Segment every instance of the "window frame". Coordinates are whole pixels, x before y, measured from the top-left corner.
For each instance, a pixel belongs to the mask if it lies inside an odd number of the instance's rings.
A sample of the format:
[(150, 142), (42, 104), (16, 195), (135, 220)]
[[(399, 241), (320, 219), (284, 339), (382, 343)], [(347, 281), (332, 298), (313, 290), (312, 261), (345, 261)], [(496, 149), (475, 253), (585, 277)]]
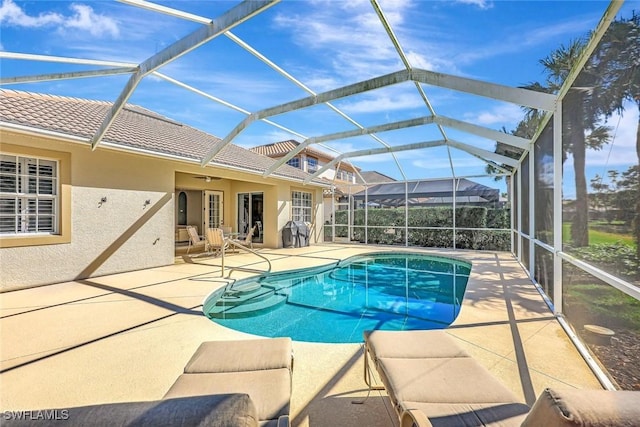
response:
[(299, 221), (311, 223), (313, 222), (313, 193), (297, 190), (292, 190), (291, 197), (291, 217), (292, 221)]
[(287, 164), (298, 169), (301, 169), (300, 159), (301, 158), (296, 156), (292, 158), (287, 161)]
[[(0, 168), (0, 227), (7, 219), (7, 225), (14, 231), (0, 232), (3, 236), (17, 236), (39, 234), (58, 234), (59, 198), (58, 184), (59, 178), (59, 162), (55, 159), (1, 153), (0, 158), (3, 164)], [(8, 168), (4, 171), (5, 163)]]
[[(38, 159), (37, 165), (41, 160), (55, 162), (56, 166), (56, 176), (51, 195), (42, 195), (40, 199), (54, 200), (51, 231), (21, 232), (0, 234), (0, 248), (70, 243), (71, 239), (71, 171), (71, 153), (62, 152), (6, 143), (3, 138), (0, 154), (25, 159)], [(34, 199), (37, 195), (19, 192), (18, 183), (16, 183), (16, 192), (3, 192), (3, 197), (8, 195), (25, 200)], [(26, 180), (30, 177), (27, 173)], [(16, 221), (22, 221), (21, 217)], [(15, 213), (19, 216), (24, 214)], [(36, 180), (37, 185), (40, 183)]]
[(319, 168), (319, 159), (314, 157), (308, 156), (307, 157), (307, 172), (310, 173), (315, 173)]

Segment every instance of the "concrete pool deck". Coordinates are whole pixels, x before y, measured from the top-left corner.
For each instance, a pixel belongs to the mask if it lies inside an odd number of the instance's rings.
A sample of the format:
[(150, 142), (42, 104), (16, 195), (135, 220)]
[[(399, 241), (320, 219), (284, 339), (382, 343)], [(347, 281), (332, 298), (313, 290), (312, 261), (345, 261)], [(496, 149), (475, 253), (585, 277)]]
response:
[[(99, 403), (160, 399), (164, 395), (200, 343), (209, 340), (240, 339), (249, 335), (219, 326), (202, 315), (201, 305), (205, 295), (229, 282), (220, 276), (220, 258), (178, 258), (174, 265), (27, 289), (0, 294), (0, 410), (60, 408)], [(447, 331), (480, 362), (526, 403), (531, 404), (545, 387), (589, 389), (601, 388), (599, 383), (543, 301), (536, 289), (512, 255), (507, 253), (412, 249), (420, 252), (449, 256), (471, 261), (473, 265), (460, 316)], [(363, 358), (360, 344), (326, 344), (294, 342), (295, 365), (294, 369), (291, 420), (293, 426), (397, 426), (397, 417), (384, 392), (376, 392), (362, 405), (353, 405), (351, 401), (366, 396), (367, 390), (362, 378)], [(357, 254), (385, 250), (404, 251), (398, 248), (334, 244), (323, 244), (302, 248), (258, 250), (272, 262), (272, 271), (323, 265)], [(265, 270), (266, 264), (253, 254), (234, 254), (225, 257), (225, 266)], [(231, 277), (236, 279), (256, 274), (235, 269)]]

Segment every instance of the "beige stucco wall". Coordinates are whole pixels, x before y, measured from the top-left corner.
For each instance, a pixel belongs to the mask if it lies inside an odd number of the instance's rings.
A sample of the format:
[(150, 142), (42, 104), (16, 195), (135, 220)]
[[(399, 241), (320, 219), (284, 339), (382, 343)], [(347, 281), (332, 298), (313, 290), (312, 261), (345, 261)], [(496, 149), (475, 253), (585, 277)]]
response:
[[(62, 243), (42, 244), (27, 239), (22, 243), (12, 243), (12, 247), (3, 247), (0, 251), (0, 286), (1, 290), (51, 283), (169, 264), (173, 262), (174, 250), (173, 233), (174, 227), (173, 170), (170, 162), (128, 154), (100, 148), (94, 152), (82, 145), (2, 130), (1, 143), (24, 147), (32, 155), (37, 155), (38, 150), (56, 150), (70, 155), (70, 176), (69, 191), (62, 195), (62, 204), (70, 203), (70, 209), (62, 211), (63, 221), (70, 221), (70, 239)], [(100, 202), (105, 196), (107, 202)]]
[[(266, 179), (259, 175), (217, 168), (201, 168), (200, 165), (118, 151), (103, 146), (93, 151), (85, 144), (3, 129), (0, 133), (1, 151), (10, 146), (19, 154), (36, 156), (40, 153), (54, 150), (65, 158), (67, 173), (61, 189), (61, 213), (64, 236), (0, 238), (0, 291), (98, 276), (171, 264), (174, 262), (176, 225), (176, 190), (188, 190), (190, 199), (198, 198), (198, 192), (205, 190), (223, 191), (224, 197), (224, 223), (237, 229), (237, 194), (244, 192), (262, 192), (264, 196), (264, 247), (282, 247), (281, 231), (283, 226), (291, 217), (290, 201), (292, 188), (314, 193), (314, 225), (322, 225), (322, 189), (312, 186), (302, 186), (286, 180)], [(311, 242), (322, 241), (319, 228), (315, 226)], [(207, 175), (219, 178), (208, 183), (201, 179), (193, 179), (198, 175)], [(202, 209), (202, 204), (191, 201), (196, 209)]]

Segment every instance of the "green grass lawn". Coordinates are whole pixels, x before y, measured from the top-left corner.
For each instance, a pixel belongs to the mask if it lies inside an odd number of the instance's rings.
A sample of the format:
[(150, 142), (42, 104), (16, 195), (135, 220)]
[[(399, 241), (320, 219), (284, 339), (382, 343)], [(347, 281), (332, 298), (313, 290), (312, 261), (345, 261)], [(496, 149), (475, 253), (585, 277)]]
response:
[[(618, 242), (620, 242), (626, 245), (633, 247), (635, 246), (632, 235), (605, 232), (597, 230), (589, 229), (589, 244), (612, 244)], [(563, 242), (570, 242), (570, 223), (563, 223)]]

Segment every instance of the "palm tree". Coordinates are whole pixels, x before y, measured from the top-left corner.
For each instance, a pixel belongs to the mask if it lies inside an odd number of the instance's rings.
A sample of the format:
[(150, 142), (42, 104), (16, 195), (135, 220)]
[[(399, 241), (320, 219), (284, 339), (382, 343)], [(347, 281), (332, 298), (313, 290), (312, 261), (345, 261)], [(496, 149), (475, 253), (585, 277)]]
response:
[[(593, 109), (609, 118), (615, 112), (623, 114), (625, 103), (629, 102), (635, 103), (640, 113), (640, 16), (634, 12), (629, 19), (621, 18), (613, 22), (603, 37), (597, 49), (592, 56), (589, 66), (594, 74), (598, 76), (600, 83), (594, 91)], [(636, 255), (640, 260), (640, 193), (636, 197), (636, 209), (634, 223), (634, 235), (636, 243)], [(639, 165), (640, 163), (640, 114), (636, 134), (636, 152)], [(638, 184), (640, 189), (640, 175)]]
[[(585, 170), (587, 146), (592, 149), (600, 149), (609, 139), (609, 133), (607, 128), (598, 124), (598, 117), (591, 105), (593, 89), (597, 84), (597, 76), (585, 69), (578, 76), (563, 100), (563, 163), (569, 153), (573, 154), (575, 178), (576, 200), (575, 204), (576, 214), (571, 226), (571, 240), (574, 247), (588, 246), (588, 210), (589, 204)], [(534, 83), (524, 86), (529, 89), (550, 93), (557, 93), (578, 60), (586, 44), (581, 38), (573, 41), (567, 46), (562, 45), (548, 56), (540, 61), (546, 74), (546, 84)], [(529, 109), (527, 113), (527, 118), (532, 119), (538, 118), (541, 113), (537, 110)]]

